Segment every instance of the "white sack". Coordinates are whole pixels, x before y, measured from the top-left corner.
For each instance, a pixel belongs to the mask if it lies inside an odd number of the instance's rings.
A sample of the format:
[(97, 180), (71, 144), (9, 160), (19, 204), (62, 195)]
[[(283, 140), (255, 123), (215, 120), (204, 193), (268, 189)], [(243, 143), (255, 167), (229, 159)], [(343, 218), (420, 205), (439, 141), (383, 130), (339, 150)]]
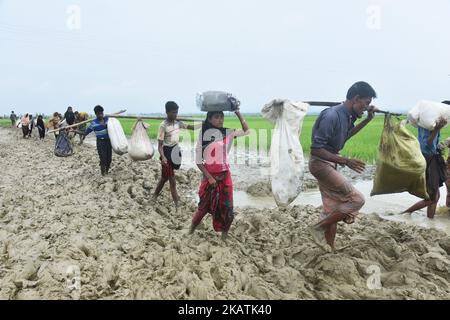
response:
[(132, 160), (137, 161), (143, 161), (148, 160), (152, 158), (154, 154), (154, 149), (147, 133), (148, 125), (142, 122), (142, 120), (138, 120), (134, 127), (131, 139), (129, 143), (128, 150), (129, 155)]
[(435, 127), (438, 120), (442, 117), (450, 124), (450, 106), (442, 103), (422, 100), (408, 113), (408, 122), (414, 126), (423, 128), (432, 131)]
[(111, 143), (113, 151), (117, 154), (120, 155), (126, 154), (128, 151), (128, 141), (126, 137), (122, 127), (119, 121), (115, 118), (109, 118), (107, 128), (108, 126), (108, 133)]
[(307, 112), (309, 105), (305, 103), (278, 99), (270, 102), (262, 108), (262, 116), (271, 122), (275, 124), (274, 132), (272, 138), (270, 154), (271, 162), (271, 182), (273, 195), (278, 206), (286, 206), (292, 203), (298, 196), (302, 190), (304, 171), (304, 159), (303, 150), (299, 140), (299, 136), (303, 123), (304, 118)]

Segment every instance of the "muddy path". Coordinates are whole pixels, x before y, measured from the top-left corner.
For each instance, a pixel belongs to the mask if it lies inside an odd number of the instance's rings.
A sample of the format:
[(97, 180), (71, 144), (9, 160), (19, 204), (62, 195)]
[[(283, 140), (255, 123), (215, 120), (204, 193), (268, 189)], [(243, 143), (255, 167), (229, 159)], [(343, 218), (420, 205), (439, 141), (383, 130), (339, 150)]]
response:
[[(212, 229), (210, 217), (206, 218), (194, 235), (188, 237), (187, 232), (196, 204), (192, 195), (197, 190), (200, 176), (196, 169), (177, 172), (178, 190), (183, 200), (180, 212), (173, 210), (167, 186), (155, 204), (149, 200), (160, 174), (159, 163), (155, 160), (138, 163), (132, 162), (125, 156), (114, 156), (111, 174), (107, 177), (100, 177), (96, 149), (86, 145), (77, 148), (74, 156), (64, 159), (53, 157), (53, 141), (21, 140), (14, 130), (0, 128), (0, 299), (435, 299), (450, 299), (450, 237), (439, 231), (383, 220), (375, 215), (363, 215), (354, 226), (340, 226), (337, 245), (340, 250), (336, 253), (325, 252), (315, 246), (304, 229), (318, 219), (319, 210), (310, 206), (296, 206), (285, 209), (238, 209), (228, 242), (223, 242)], [(380, 272), (381, 288), (370, 286), (374, 270)]]

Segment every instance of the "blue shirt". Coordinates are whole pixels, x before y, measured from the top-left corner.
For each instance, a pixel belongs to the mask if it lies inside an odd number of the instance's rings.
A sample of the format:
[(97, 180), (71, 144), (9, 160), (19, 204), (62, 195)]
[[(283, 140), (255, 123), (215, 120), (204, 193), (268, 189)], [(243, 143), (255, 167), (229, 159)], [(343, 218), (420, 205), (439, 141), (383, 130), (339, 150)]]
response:
[(98, 119), (94, 119), (86, 130), (85, 133), (86, 135), (92, 132), (95, 132), (97, 138), (100, 139), (104, 139), (109, 138), (107, 129), (108, 117), (104, 117), (104, 121), (103, 125)]
[(421, 150), (423, 155), (428, 156), (439, 154), (437, 146), (438, 147), (440, 135), (440, 132), (437, 134), (431, 145), (428, 144), (428, 139), (431, 135), (432, 133), (433, 132), (426, 129), (419, 127), (418, 130), (418, 139), (420, 144)]
[(338, 154), (343, 148), (346, 142), (349, 138), (355, 122), (358, 117), (350, 111), (344, 104), (342, 104), (337, 106), (323, 110), (316, 121), (312, 133), (312, 142), (311, 149), (325, 149), (331, 153)]

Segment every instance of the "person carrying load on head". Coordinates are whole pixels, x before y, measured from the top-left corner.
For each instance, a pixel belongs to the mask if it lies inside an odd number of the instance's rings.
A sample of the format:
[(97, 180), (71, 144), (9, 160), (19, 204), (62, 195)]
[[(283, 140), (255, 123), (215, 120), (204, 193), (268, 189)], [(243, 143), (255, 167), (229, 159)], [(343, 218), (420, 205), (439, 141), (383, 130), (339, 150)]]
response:
[[(442, 151), (439, 147), (440, 133), (442, 128), (444, 128), (447, 124), (447, 119), (439, 118), (435, 126), (434, 130), (430, 130), (420, 127), (418, 129), (418, 138), (422, 153), (426, 161), (426, 180), (427, 192), (429, 196), (430, 200), (422, 200), (412, 206), (402, 213), (412, 213), (423, 208), (427, 207), (427, 217), (430, 219), (434, 219), (436, 209), (440, 196), (440, 187), (442, 187), (447, 180), (447, 165), (442, 156)], [(448, 101), (444, 101), (445, 104), (450, 104)]]
[(216, 232), (221, 232), (223, 241), (227, 238), (229, 230), (234, 219), (233, 196), (233, 186), (228, 158), (228, 154), (235, 138), (250, 134), (249, 128), (238, 108), (234, 111), (241, 124), (242, 130), (227, 129), (223, 127), (224, 121), (224, 113), (221, 111), (209, 111), (203, 124), (197, 144), (196, 149), (196, 164), (203, 174), (203, 178), (199, 190), (199, 196), (200, 200), (197, 209), (192, 218), (191, 228), (189, 232), (192, 234), (205, 216), (209, 213), (212, 215), (213, 227)]

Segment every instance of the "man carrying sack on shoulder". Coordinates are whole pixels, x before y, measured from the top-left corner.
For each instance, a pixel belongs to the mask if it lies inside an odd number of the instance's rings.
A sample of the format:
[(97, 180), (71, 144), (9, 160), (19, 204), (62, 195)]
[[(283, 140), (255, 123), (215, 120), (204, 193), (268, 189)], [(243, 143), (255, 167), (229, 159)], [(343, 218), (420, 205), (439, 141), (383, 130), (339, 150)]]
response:
[[(309, 163), (310, 173), (318, 180), (323, 204), (323, 211), (320, 218), (320, 222), (308, 228), (313, 240), (322, 248), (327, 251), (327, 243), (333, 251), (338, 222), (343, 221), (348, 224), (352, 224), (365, 202), (364, 197), (342, 174), (337, 171), (337, 165), (346, 166), (361, 174), (365, 168), (365, 164), (360, 160), (345, 158), (339, 155), (346, 142), (363, 128), (373, 119), (376, 108), (371, 106), (372, 99), (377, 97), (375, 91), (367, 82), (357, 82), (349, 89), (346, 101), (339, 105), (322, 111), (313, 128), (312, 136), (311, 157)], [(367, 118), (355, 126), (356, 119), (361, 118), (365, 111), (369, 111)]]

